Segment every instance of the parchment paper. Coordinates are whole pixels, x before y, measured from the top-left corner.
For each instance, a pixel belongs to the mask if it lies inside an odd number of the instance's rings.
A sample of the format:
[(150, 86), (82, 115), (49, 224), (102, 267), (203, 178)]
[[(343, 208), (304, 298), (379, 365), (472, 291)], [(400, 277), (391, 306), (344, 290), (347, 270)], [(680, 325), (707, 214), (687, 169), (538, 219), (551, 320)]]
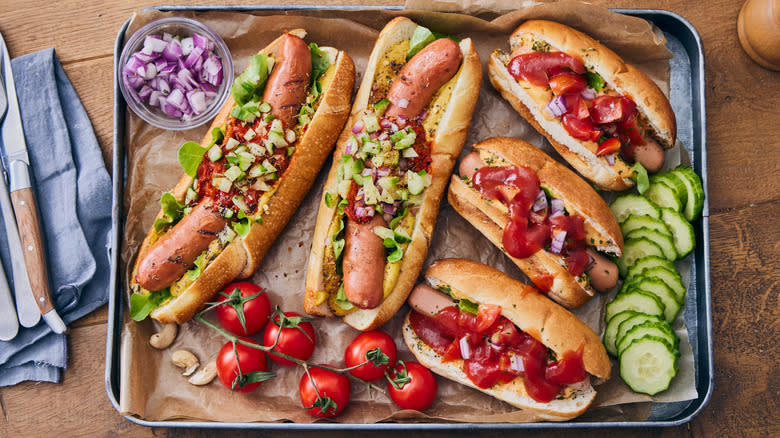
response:
[[(484, 67), (492, 49), (508, 47), (507, 37), (515, 27), (528, 18), (554, 19), (589, 33), (648, 74), (668, 93), (669, 57), (662, 34), (644, 20), (615, 14), (605, 9), (579, 3), (522, 4), (522, 9), (498, 16), (508, 2), (480, 2), (491, 7), (470, 11), (492, 19), (427, 11), (320, 11), (260, 12), (256, 15), (232, 13), (177, 14), (196, 18), (216, 30), (231, 48), (236, 74), (245, 69), (247, 58), (287, 29), (304, 27), (309, 33), (307, 40), (347, 51), (355, 61), (359, 81), (379, 30), (394, 16), (404, 15), (436, 31), (474, 40)], [(160, 352), (148, 346), (149, 337), (156, 329), (154, 321), (134, 322), (125, 313), (121, 347), (120, 412), (147, 420), (185, 419), (229, 422), (276, 421), (312, 422), (316, 420), (301, 408), (297, 387), (303, 371), (299, 367), (270, 366), (279, 375), (250, 394), (231, 393), (216, 380), (202, 388), (190, 385), (169, 359), (178, 348), (193, 351), (203, 364), (213, 359), (226, 340), (200, 323), (184, 323), (173, 346)], [(124, 285), (138, 248), (159, 209), (159, 196), (175, 184), (182, 172), (175, 155), (183, 141), (200, 141), (209, 125), (183, 132), (164, 131), (148, 125), (128, 111), (127, 122), (127, 177), (124, 205), (127, 216), (121, 257)], [(353, 383), (350, 406), (337, 418), (339, 422), (370, 423), (379, 421), (434, 422), (524, 422), (537, 420), (534, 415), (514, 408), (491, 397), (439, 377), (438, 398), (426, 412), (399, 411), (387, 396)], [(273, 305), (279, 305), (286, 311), (303, 312), (304, 277), (318, 201), (330, 161), (326, 163), (314, 186), (251, 280), (267, 289)], [(447, 204), (445, 196), (424, 270), (434, 259), (460, 257), (481, 261), (528, 283), (521, 271)], [(525, 139), (557, 157), (548, 143), (509, 106), (489, 85), (486, 70), (464, 155), (475, 142), (494, 136), (511, 136)], [(640, 421), (650, 413), (650, 397), (634, 394), (622, 382), (615, 367), (611, 380), (598, 386), (599, 396), (591, 409), (579, 421)], [(319, 319), (314, 322), (319, 342), (311, 361), (342, 366), (344, 348), (358, 332), (337, 319)], [(681, 341), (680, 371), (671, 388), (654, 400), (675, 401), (689, 400), (696, 397), (693, 357), (681, 317), (674, 324)], [(603, 308), (610, 297), (600, 294), (574, 313), (600, 334), (603, 330)], [(414, 359), (401, 340), (400, 327), (407, 306), (381, 328), (398, 339), (400, 359)], [(134, 17), (127, 35), (149, 21), (170, 14), (144, 11)], [(432, 5), (462, 11), (469, 2), (435, 1)], [(679, 164), (678, 152), (667, 162), (667, 166)], [(411, 2), (406, 5), (420, 8), (429, 2)], [(126, 287), (125, 310), (129, 294)]]

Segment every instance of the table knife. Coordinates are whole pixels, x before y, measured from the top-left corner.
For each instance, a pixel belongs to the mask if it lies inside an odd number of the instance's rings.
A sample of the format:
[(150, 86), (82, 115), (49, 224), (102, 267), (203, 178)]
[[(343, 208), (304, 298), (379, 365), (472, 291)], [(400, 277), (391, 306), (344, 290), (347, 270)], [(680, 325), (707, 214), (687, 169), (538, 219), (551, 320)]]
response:
[(18, 332), (19, 326), (17, 319), (17, 315), (14, 309), (14, 304), (11, 293), (4, 270), (0, 264), (0, 341), (7, 341), (13, 339)]
[[(28, 278), (37, 305), (44, 320), (55, 333), (64, 333), (67, 327), (56, 311), (51, 297), (46, 266), (45, 253), (29, 168), (29, 160), (16, 93), (14, 78), (9, 55), (3, 39), (0, 34), (0, 44), (4, 45), (2, 65), (8, 103), (8, 110), (0, 130), (4, 151), (4, 162), (9, 180), (11, 202), (13, 206)], [(11, 252), (12, 258), (20, 256)]]

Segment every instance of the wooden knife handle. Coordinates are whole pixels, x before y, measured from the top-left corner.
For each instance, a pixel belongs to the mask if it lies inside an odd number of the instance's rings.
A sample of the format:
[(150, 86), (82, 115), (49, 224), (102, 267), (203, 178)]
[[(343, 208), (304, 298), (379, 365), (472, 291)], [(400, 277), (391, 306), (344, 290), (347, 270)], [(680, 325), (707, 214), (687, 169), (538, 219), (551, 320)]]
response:
[(13, 204), (30, 285), (37, 304), (43, 315), (54, 309), (50, 294), (46, 263), (45, 250), (42, 239), (41, 230), (32, 188), (26, 188), (11, 192), (11, 199)]

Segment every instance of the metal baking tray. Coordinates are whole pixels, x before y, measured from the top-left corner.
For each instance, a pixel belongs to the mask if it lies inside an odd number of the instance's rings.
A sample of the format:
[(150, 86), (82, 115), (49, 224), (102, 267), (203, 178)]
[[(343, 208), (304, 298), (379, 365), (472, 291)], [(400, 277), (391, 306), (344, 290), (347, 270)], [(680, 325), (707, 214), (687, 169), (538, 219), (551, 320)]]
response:
[[(695, 362), (695, 379), (698, 398), (688, 401), (672, 403), (653, 403), (649, 419), (642, 421), (584, 422), (575, 420), (563, 423), (379, 423), (362, 424), (342, 423), (237, 423), (194, 421), (149, 421), (126, 415), (128, 420), (141, 425), (157, 427), (219, 428), (285, 430), (427, 430), (548, 429), (676, 426), (689, 422), (704, 409), (712, 396), (714, 379), (709, 234), (709, 204), (705, 197), (702, 216), (693, 223), (696, 230), (696, 243), (684, 315)], [(613, 9), (613, 11), (646, 19), (662, 30), (667, 39), (667, 46), (674, 56), (671, 62), (670, 99), (677, 118), (678, 135), (690, 157), (692, 168), (701, 176), (705, 194), (708, 187), (706, 144), (704, 59), (701, 39), (695, 28), (683, 17), (670, 11), (651, 9)], [(108, 396), (115, 409), (119, 410), (120, 346), (124, 306), (123, 292), (119, 271), (119, 261), (124, 222), (122, 209), (126, 159), (125, 148), (125, 122), (126, 104), (118, 87), (118, 60), (123, 44), (124, 34), (130, 22), (129, 18), (119, 30), (114, 47), (114, 94), (113, 179), (111, 270), (106, 351), (105, 384)], [(186, 6), (164, 5), (149, 9), (178, 12), (231, 11), (235, 12), (284, 11), (289, 14), (307, 11), (326, 9), (336, 18), (341, 11), (381, 9), (399, 10), (403, 7), (336, 5), (324, 7), (313, 5), (218, 5)]]

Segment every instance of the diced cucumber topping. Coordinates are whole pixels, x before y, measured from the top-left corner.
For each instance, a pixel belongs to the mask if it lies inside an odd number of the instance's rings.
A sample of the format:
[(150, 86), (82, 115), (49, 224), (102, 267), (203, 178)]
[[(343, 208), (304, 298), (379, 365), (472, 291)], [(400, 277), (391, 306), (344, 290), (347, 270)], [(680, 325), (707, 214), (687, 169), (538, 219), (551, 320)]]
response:
[(622, 353), (633, 341), (648, 336), (656, 336), (664, 339), (674, 348), (675, 352), (679, 352), (678, 346), (679, 344), (679, 339), (668, 324), (656, 322), (645, 322), (631, 327), (620, 339), (617, 346), (618, 354)]
[(232, 138), (229, 138), (227, 142), (226, 141), (225, 149), (229, 151), (235, 148), (240, 144), (239, 141), (234, 138), (230, 137)]
[(660, 207), (670, 208), (676, 211), (682, 211), (683, 205), (680, 201), (674, 189), (662, 181), (658, 181), (651, 184), (647, 191), (643, 195), (648, 198)]
[(625, 281), (629, 281), (634, 276), (639, 274), (648, 269), (656, 267), (663, 267), (676, 272), (674, 264), (662, 256), (648, 256), (636, 260), (632, 266), (629, 269), (625, 277)]
[(232, 186), (232, 182), (228, 179), (224, 177), (212, 177), (212, 183), (214, 187), (221, 191), (226, 193), (231, 191)]
[(610, 208), (620, 224), (632, 215), (639, 216), (644, 215), (659, 219), (660, 217), (660, 208), (644, 196), (630, 194), (626, 194), (615, 199), (610, 206)]
[(701, 180), (697, 174), (688, 166), (679, 166), (671, 171), (671, 172), (677, 175), (682, 180), (686, 187), (688, 195), (688, 198), (683, 211), (685, 216), (688, 221), (693, 221), (699, 216), (703, 208), (704, 194)]
[(637, 315), (645, 315), (633, 310), (624, 310), (614, 315), (609, 321), (606, 326), (603, 341), (607, 352), (613, 356), (617, 357), (616, 338), (620, 324), (627, 319)]
[(677, 254), (672, 237), (666, 234), (662, 234), (657, 231), (646, 228), (640, 228), (632, 231), (625, 236), (626, 239), (646, 238), (657, 244), (662, 250), (664, 255), (668, 260), (673, 261), (677, 259)]
[(677, 258), (680, 259), (688, 255), (695, 247), (696, 238), (693, 225), (686, 220), (682, 214), (671, 209), (662, 208), (662, 219), (666, 224), (672, 235), (673, 241), (677, 254)]
[(239, 167), (235, 166), (233, 166), (226, 170), (224, 174), (227, 179), (232, 182), (236, 181), (242, 178), (245, 174)]
[(675, 353), (674, 349), (663, 338), (647, 335), (629, 344), (620, 356), (620, 375), (632, 390), (650, 395), (654, 395), (669, 388), (671, 381), (676, 375), (679, 369), (676, 362), (679, 355)]
[(654, 218), (649, 216), (636, 216), (632, 215), (620, 225), (621, 231), (624, 236), (636, 229), (641, 228), (646, 228), (651, 229), (672, 237), (672, 234), (663, 220)]
[(222, 159), (222, 150), (219, 146), (215, 145), (208, 150), (207, 155), (210, 161), (213, 162), (218, 161), (221, 157)]
[(363, 121), (364, 119), (364, 124), (365, 128), (368, 133), (372, 133), (378, 131), (380, 127), (378, 121), (377, 117), (372, 115), (365, 115)]
[(633, 291), (617, 296), (614, 300), (606, 305), (605, 321), (609, 322), (616, 314), (626, 310), (631, 310), (642, 313), (653, 315), (660, 317), (664, 317), (664, 304), (659, 298), (652, 294), (640, 291)]
[(664, 253), (660, 246), (649, 239), (642, 237), (643, 238), (626, 239), (624, 246), (624, 250), (622, 255), (617, 262), (621, 276), (625, 276), (628, 270), (634, 263), (638, 259), (650, 256), (655, 256), (664, 257)]

